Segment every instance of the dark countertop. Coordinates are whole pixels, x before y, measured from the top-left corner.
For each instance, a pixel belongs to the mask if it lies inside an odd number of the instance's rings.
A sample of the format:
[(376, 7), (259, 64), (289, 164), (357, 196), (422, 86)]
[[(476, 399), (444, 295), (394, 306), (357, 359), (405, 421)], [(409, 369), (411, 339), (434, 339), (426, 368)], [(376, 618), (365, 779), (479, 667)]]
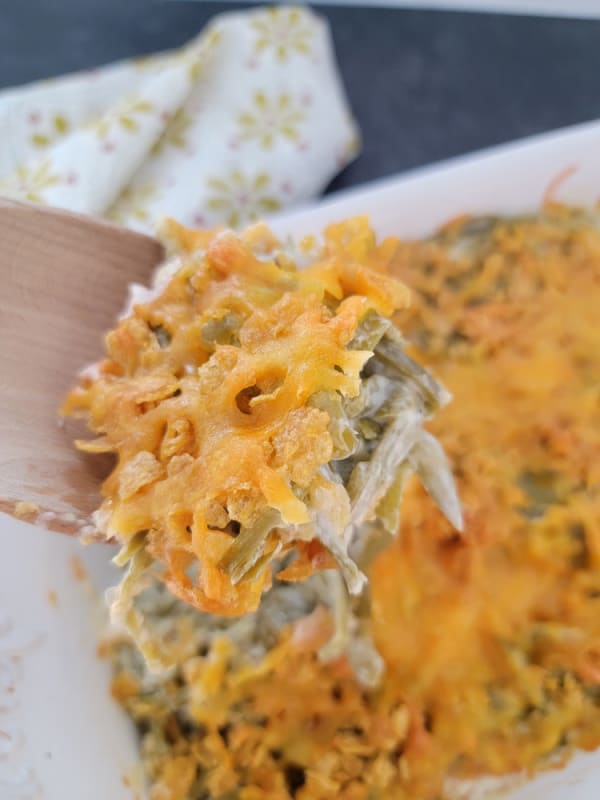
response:
[[(338, 58), (352, 107), (363, 131), (363, 154), (333, 182), (336, 189), (533, 133), (600, 117), (600, 21), (574, 20), (463, 13), (325, 6), (318, 8), (331, 22)], [(121, 58), (178, 46), (195, 35), (210, 16), (240, 4), (170, 0), (0, 0), (0, 88), (90, 67)]]

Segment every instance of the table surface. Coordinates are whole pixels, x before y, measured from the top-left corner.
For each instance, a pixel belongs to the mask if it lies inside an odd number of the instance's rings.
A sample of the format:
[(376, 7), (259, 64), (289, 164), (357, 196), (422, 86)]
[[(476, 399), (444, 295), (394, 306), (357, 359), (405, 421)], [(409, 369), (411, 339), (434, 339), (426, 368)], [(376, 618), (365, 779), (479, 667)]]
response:
[[(353, 110), (361, 127), (364, 143), (361, 155), (332, 183), (331, 189), (349, 186), (463, 153), (546, 130), (600, 117), (600, 21), (403, 9), (318, 6), (331, 23), (339, 63)], [(178, 46), (196, 34), (211, 16), (239, 4), (163, 0), (0, 0), (0, 88), (98, 65), (122, 58)]]

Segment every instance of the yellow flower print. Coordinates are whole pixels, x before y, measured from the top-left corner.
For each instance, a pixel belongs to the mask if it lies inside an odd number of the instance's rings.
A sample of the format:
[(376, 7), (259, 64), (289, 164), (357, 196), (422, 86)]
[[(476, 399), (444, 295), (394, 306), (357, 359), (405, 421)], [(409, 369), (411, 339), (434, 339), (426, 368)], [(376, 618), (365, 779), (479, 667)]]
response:
[[(344, 156), (349, 162), (357, 155), (361, 148), (361, 139), (360, 134), (357, 128), (354, 128), (344, 144)], [(352, 126), (353, 124), (350, 120), (349, 124)]]
[(202, 74), (205, 65), (206, 57), (204, 53), (202, 51), (198, 52), (195, 52), (187, 57), (188, 69), (188, 75), (190, 82), (194, 84), (197, 83)]
[(186, 134), (193, 121), (190, 115), (186, 112), (183, 107), (174, 114), (168, 122), (163, 134), (153, 147), (151, 152), (153, 156), (159, 156), (167, 147), (173, 147), (179, 149), (183, 149), (187, 147)]
[(151, 53), (153, 54), (138, 56), (129, 60), (129, 64), (135, 69), (139, 71), (143, 71), (164, 66), (169, 56), (164, 53)]
[(58, 139), (66, 135), (70, 132), (70, 124), (68, 118), (63, 114), (59, 113), (53, 114), (49, 122), (41, 127), (42, 119), (40, 114), (35, 112), (29, 116), (29, 121), (36, 129), (34, 133), (30, 136), (30, 140), (33, 145), (38, 148), (44, 148), (52, 144)]
[(248, 177), (238, 170), (234, 170), (225, 178), (208, 179), (208, 185), (212, 192), (207, 203), (207, 207), (224, 222), (232, 228), (236, 228), (243, 224), (256, 220), (266, 214), (274, 212), (281, 208), (281, 202), (268, 191), (272, 181), (264, 171), (252, 178)]
[(212, 25), (196, 39), (192, 43), (169, 52), (138, 57), (131, 60), (130, 64), (137, 70), (157, 69), (161, 67), (180, 66), (187, 67), (189, 80), (195, 83), (201, 75), (206, 62), (211, 53), (221, 40), (222, 35), (216, 26)]
[(148, 206), (155, 197), (157, 193), (157, 187), (148, 183), (135, 187), (131, 187), (125, 188), (106, 213), (106, 217), (110, 220), (118, 224), (125, 224), (130, 220), (147, 221), (149, 218)]
[(30, 166), (26, 165), (19, 166), (13, 174), (0, 181), (0, 193), (8, 196), (26, 200), (32, 202), (44, 202), (44, 191), (63, 182), (63, 177), (54, 171), (49, 158)]
[(205, 65), (215, 49), (221, 41), (222, 35), (217, 27), (210, 27), (201, 37), (198, 45), (192, 45), (192, 47), (187, 47), (183, 52), (188, 65), (188, 72), (189, 78), (192, 83), (196, 83), (201, 76)]
[(154, 110), (153, 105), (147, 101), (135, 99), (130, 99), (122, 104), (114, 110), (91, 122), (89, 126), (103, 140), (116, 130), (120, 129), (130, 133), (134, 133), (138, 131), (140, 126), (140, 118)]
[(283, 137), (292, 140), (299, 140), (299, 126), (305, 118), (305, 114), (299, 106), (294, 104), (289, 94), (285, 93), (275, 97), (268, 98), (263, 92), (258, 92), (254, 95), (252, 108), (239, 116), (240, 131), (239, 138), (243, 140), (257, 140), (263, 149), (271, 149), (276, 138)]
[(311, 43), (314, 33), (314, 23), (303, 9), (293, 8), (269, 8), (254, 17), (250, 24), (257, 34), (255, 50), (258, 54), (271, 49), (279, 61), (285, 61), (294, 53), (309, 55), (311, 51)]

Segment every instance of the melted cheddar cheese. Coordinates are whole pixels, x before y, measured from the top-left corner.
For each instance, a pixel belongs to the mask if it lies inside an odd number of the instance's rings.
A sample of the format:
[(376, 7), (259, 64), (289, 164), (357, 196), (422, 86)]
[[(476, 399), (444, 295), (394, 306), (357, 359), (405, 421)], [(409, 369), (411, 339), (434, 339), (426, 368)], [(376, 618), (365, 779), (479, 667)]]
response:
[[(361, 370), (373, 352), (349, 347), (361, 321), (369, 311), (387, 317), (408, 304), (408, 289), (384, 273), (397, 245), (392, 239), (379, 244), (363, 219), (329, 227), (302, 271), (263, 225), (238, 236), (229, 231), (193, 232), (170, 222), (167, 234), (180, 260), (179, 267), (155, 299), (136, 305), (106, 337), (107, 356), (95, 378), (86, 378), (67, 398), (65, 414), (83, 413), (99, 439), (78, 444), (84, 450), (115, 452), (119, 461), (102, 488), (105, 500), (97, 517), (105, 534), (124, 544), (123, 562), (143, 549), (173, 594), (204, 611), (236, 616), (256, 608), (271, 581), (270, 560), (295, 546), (300, 557), (288, 577), (303, 576), (336, 563), (314, 535), (307, 504), (312, 493), (336, 487), (318, 472), (332, 457), (329, 413), (308, 403), (318, 392), (334, 392), (349, 399), (359, 394)], [(278, 524), (265, 531), (265, 540), (251, 571), (236, 580), (223, 566), (239, 532), (259, 526), (268, 511), (277, 513)]]
[(575, 748), (594, 749), (600, 746), (600, 331), (597, 314), (600, 285), (600, 233), (597, 212), (549, 208), (537, 218), (517, 220), (458, 220), (427, 242), (404, 242), (397, 251), (392, 270), (414, 291), (414, 306), (399, 316), (421, 362), (434, 367), (454, 394), (454, 401), (431, 423), (452, 458), (465, 510), (465, 536), (459, 538), (414, 480), (405, 492), (401, 533), (373, 565), (371, 625), (387, 669), (379, 689), (365, 692), (343, 658), (324, 665), (316, 656), (331, 621), (319, 610), (287, 630), (253, 672), (235, 666), (233, 638), (216, 642), (207, 653), (197, 652), (161, 683), (148, 686), (139, 670), (132, 684), (126, 659), (118, 656), (114, 691), (140, 727), (144, 760), (156, 800), (226, 800), (438, 800), (469, 796), (462, 781), (487, 776), (510, 776), (564, 763)]

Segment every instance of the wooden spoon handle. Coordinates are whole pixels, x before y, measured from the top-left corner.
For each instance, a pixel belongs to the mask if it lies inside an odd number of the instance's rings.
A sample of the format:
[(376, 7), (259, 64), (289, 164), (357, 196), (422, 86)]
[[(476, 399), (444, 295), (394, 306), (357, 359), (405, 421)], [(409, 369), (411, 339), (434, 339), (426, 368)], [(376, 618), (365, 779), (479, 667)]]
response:
[(89, 217), (0, 198), (0, 510), (15, 514), (15, 504), (22, 500), (38, 507), (44, 513), (32, 512), (28, 515), (51, 529), (74, 532), (89, 522), (89, 514), (98, 504), (99, 477), (90, 460), (72, 448), (72, 431), (59, 424), (57, 409), (81, 367), (100, 356), (102, 333), (111, 326), (125, 301), (129, 282), (148, 283), (153, 268), (163, 257), (162, 245), (156, 240)]

